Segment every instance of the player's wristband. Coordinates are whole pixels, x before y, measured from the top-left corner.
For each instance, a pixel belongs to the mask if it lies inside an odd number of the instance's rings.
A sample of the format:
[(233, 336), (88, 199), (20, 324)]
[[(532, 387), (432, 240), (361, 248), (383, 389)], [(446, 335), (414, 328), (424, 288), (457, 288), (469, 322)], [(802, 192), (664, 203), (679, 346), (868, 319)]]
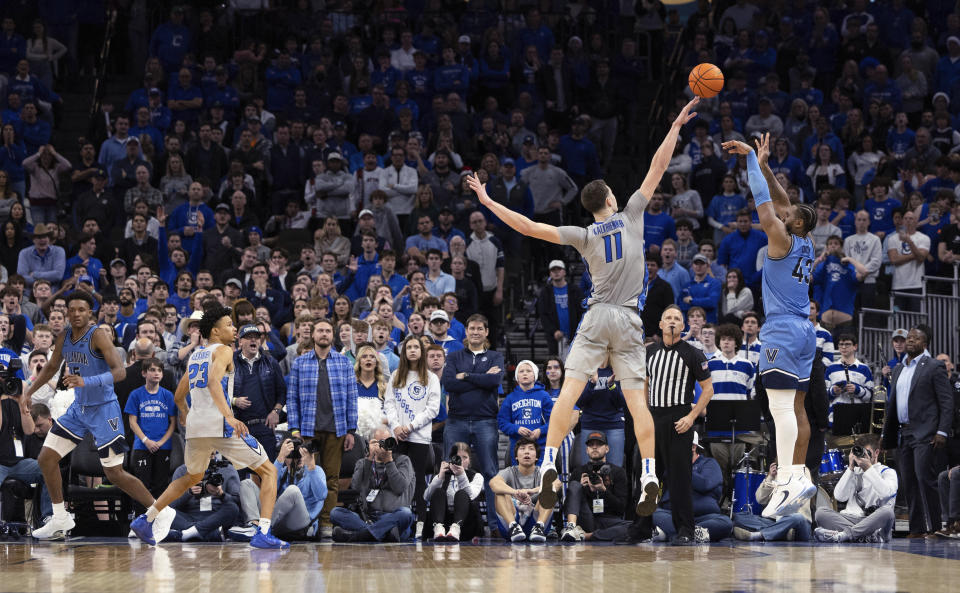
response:
[(755, 152), (751, 150), (747, 155), (748, 182), (755, 201), (755, 205), (757, 208), (765, 203), (771, 202), (770, 191), (761, 169)]
[(95, 387), (114, 384), (114, 379), (112, 373), (108, 371), (102, 374), (84, 377), (84, 386)]

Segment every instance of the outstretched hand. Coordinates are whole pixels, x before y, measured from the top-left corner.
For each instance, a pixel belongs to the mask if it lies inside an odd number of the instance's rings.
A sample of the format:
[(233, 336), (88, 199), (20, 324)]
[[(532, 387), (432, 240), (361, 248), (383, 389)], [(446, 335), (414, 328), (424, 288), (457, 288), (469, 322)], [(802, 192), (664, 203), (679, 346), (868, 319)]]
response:
[(744, 142), (732, 140), (734, 141), (727, 141), (722, 143), (722, 148), (728, 152), (739, 155), (746, 155), (753, 151), (753, 148)]
[(481, 204), (487, 205), (492, 201), (487, 194), (483, 183), (479, 179), (477, 173), (467, 176), (467, 183), (471, 190), (475, 192)]
[(762, 134), (759, 138), (755, 140), (758, 162), (762, 165), (766, 164), (770, 154), (769, 143), (770, 132)]
[(688, 102), (678, 115), (676, 119), (674, 120), (673, 125), (679, 127), (685, 125), (693, 119), (697, 117), (697, 112), (691, 110), (696, 106), (699, 101), (699, 97), (695, 97), (689, 102)]

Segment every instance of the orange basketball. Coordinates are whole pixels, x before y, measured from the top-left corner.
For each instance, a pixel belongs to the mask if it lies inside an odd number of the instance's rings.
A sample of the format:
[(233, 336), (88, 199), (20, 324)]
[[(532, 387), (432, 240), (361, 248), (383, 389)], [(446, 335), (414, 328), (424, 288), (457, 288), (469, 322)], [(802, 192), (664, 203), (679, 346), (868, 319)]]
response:
[(702, 98), (711, 98), (715, 96), (722, 90), (724, 82), (724, 77), (722, 71), (715, 65), (708, 63), (701, 63), (691, 70), (688, 79), (689, 85), (694, 94)]

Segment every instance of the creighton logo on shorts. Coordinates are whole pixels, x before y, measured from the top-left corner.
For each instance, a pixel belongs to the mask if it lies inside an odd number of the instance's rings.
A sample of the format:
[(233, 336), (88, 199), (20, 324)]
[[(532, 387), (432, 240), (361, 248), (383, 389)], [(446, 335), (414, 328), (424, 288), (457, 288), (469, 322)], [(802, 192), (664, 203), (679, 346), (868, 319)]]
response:
[(773, 364), (775, 361), (779, 353), (779, 348), (766, 348), (765, 351), (765, 355), (768, 363)]
[(115, 431), (119, 429), (119, 418), (112, 418), (108, 420), (109, 426), (110, 424), (111, 429)]

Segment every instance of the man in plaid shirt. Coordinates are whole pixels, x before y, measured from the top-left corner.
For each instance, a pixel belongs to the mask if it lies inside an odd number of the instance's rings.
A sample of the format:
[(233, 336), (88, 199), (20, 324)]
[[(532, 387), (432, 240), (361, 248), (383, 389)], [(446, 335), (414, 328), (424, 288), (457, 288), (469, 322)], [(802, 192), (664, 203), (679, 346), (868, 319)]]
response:
[(357, 391), (354, 370), (348, 358), (330, 349), (333, 342), (333, 327), (330, 321), (322, 319), (315, 323), (312, 335), (313, 349), (299, 357), (293, 363), (287, 383), (287, 402), (288, 424), (292, 435), (312, 440), (317, 464), (321, 466), (327, 478), (328, 493), (320, 517), (320, 536), (329, 540), (333, 531), (329, 513), (337, 503), (340, 469), (343, 452), (351, 450), (354, 445), (354, 433), (357, 427)]

